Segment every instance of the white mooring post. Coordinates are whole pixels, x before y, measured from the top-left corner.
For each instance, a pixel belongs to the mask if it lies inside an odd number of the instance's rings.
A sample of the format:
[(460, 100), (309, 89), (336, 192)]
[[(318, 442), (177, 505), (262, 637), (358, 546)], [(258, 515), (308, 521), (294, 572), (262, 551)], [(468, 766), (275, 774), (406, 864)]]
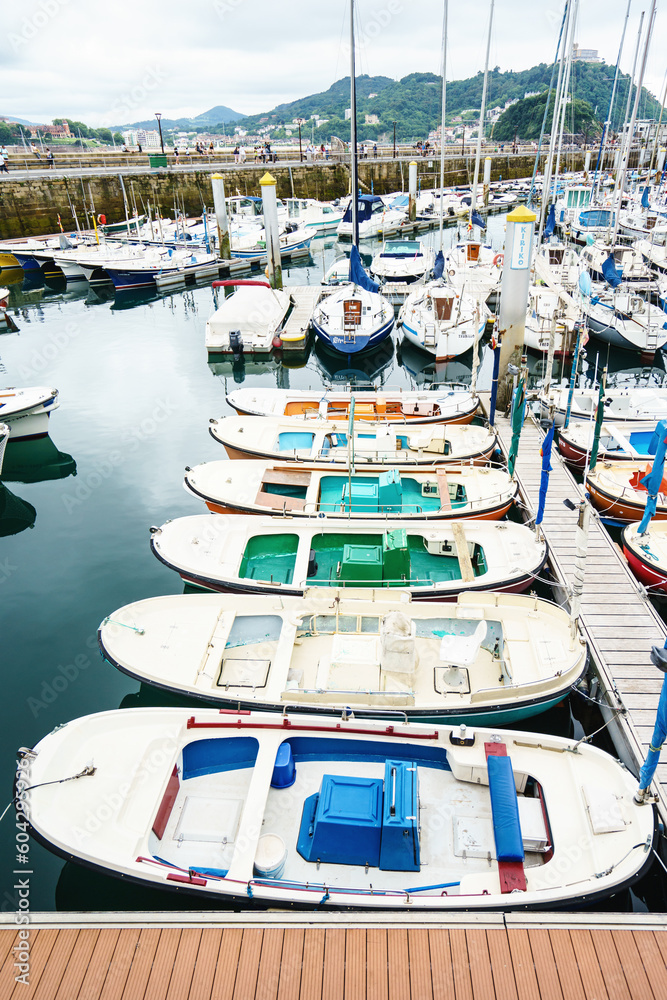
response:
[(418, 165), (416, 161), (411, 161), (409, 165), (409, 218), (413, 223), (416, 219), (416, 203), (417, 177)]
[(505, 408), (509, 401), (505, 390), (508, 367), (514, 354), (516, 358), (514, 363), (518, 366), (523, 352), (526, 312), (528, 304), (534, 230), (536, 215), (524, 206), (519, 206), (508, 214), (500, 300), (499, 329), (501, 344), (499, 375), (499, 408)]
[(587, 149), (585, 153), (584, 171), (585, 175), (589, 173), (591, 160), (591, 150)]
[(279, 289), (283, 288), (279, 234), (276, 189), (276, 180), (268, 171), (260, 180), (262, 195), (265, 235), (268, 259), (268, 278), (272, 288)]
[(226, 207), (224, 181), (223, 174), (216, 173), (212, 175), (211, 180), (214, 204), (214, 209), (216, 218), (218, 233), (218, 256), (223, 259), (231, 259), (231, 251), (228, 220)]

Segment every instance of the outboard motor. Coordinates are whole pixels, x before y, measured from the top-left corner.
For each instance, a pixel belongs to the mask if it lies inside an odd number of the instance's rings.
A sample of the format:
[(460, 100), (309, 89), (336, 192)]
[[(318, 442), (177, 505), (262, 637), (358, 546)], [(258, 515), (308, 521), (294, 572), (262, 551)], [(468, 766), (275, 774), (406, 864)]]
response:
[(237, 357), (243, 354), (243, 344), (242, 335), (240, 330), (234, 330), (229, 333), (230, 348), (235, 357)]

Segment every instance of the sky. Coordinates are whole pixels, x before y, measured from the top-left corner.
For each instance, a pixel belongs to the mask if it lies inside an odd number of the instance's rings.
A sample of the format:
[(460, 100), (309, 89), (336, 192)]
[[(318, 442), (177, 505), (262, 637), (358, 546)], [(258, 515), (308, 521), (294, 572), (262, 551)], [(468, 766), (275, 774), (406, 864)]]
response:
[[(26, 0), (4, 7), (0, 47), (0, 114), (48, 124), (55, 117), (69, 117), (95, 127), (128, 123), (153, 117), (156, 110), (168, 118), (197, 115), (220, 103), (247, 115), (271, 110), (275, 105), (322, 91), (349, 72), (349, 0), (112, 0)], [(357, 0), (357, 72), (399, 78), (413, 72), (440, 72), (442, 64), (442, 25), (444, 0)], [(489, 66), (518, 70), (553, 61), (563, 7), (557, 0), (496, 0)], [(483, 70), (491, 0), (449, 0), (447, 78), (462, 79)], [(576, 40), (583, 48), (596, 48), (607, 63), (616, 64), (628, 0), (580, 0)], [(659, 6), (644, 83), (658, 96), (662, 92), (666, 63), (661, 39), (665, 37), (667, 14)], [(621, 68), (631, 72), (641, 11), (649, 12), (652, 0), (632, 0)]]

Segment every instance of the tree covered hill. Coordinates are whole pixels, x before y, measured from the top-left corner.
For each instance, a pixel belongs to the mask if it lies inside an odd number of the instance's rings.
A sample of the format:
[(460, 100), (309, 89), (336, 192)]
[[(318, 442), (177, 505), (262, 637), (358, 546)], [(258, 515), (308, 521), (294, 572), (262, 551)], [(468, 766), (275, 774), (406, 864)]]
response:
[[(539, 140), (547, 97), (545, 90), (542, 94), (521, 100), (509, 107), (501, 116), (493, 128), (493, 141), (511, 141), (516, 137), (525, 140)], [(594, 110), (587, 101), (575, 99), (566, 108), (564, 127), (564, 132), (581, 134), (589, 138), (595, 138), (600, 134), (602, 126), (594, 114)], [(555, 97), (552, 91), (545, 126), (545, 133), (549, 134), (552, 126)]]
[[(384, 77), (361, 76), (357, 78), (357, 95), (359, 139), (366, 140), (392, 134), (395, 120), (397, 139), (405, 141), (424, 137), (441, 122), (441, 77), (431, 73), (413, 73), (397, 81)], [(312, 126), (310, 115), (317, 115), (327, 120), (313, 136), (321, 141), (333, 134), (349, 140), (349, 121), (345, 121), (345, 109), (349, 107), (349, 77), (337, 81), (327, 91), (278, 106), (269, 112), (244, 118), (235, 123), (251, 133), (264, 126), (278, 127), (300, 117), (309, 121), (305, 136), (310, 139)], [(527, 92), (542, 91), (548, 88), (551, 76), (551, 65), (542, 63), (524, 71), (502, 71), (496, 66), (489, 74), (487, 109), (502, 107), (510, 100), (522, 100)], [(601, 123), (606, 119), (615, 69), (605, 63), (586, 63), (577, 61), (572, 65), (571, 90), (575, 99), (588, 102), (596, 119)], [(474, 76), (463, 80), (447, 82), (447, 124), (469, 121), (472, 125), (479, 112), (484, 75), (481, 71)], [(612, 126), (616, 129), (623, 120), (630, 81), (629, 75), (620, 73)], [(639, 107), (639, 118), (657, 118), (661, 107), (655, 97), (644, 88)], [(364, 124), (365, 115), (377, 115), (378, 124)]]

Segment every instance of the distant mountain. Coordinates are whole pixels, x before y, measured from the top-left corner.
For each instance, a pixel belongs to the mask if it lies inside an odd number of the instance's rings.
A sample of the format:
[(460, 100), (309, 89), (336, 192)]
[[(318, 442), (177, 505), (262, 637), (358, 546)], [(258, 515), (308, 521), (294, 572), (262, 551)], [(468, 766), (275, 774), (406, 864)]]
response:
[[(357, 106), (360, 141), (373, 140), (383, 135), (391, 137), (395, 121), (397, 140), (408, 141), (423, 138), (441, 123), (441, 77), (431, 73), (413, 73), (397, 81), (386, 77), (357, 77)], [(306, 135), (321, 142), (333, 135), (349, 140), (349, 123), (344, 116), (350, 103), (349, 76), (338, 81), (327, 91), (277, 106), (271, 111), (241, 119), (236, 124), (251, 132), (266, 126), (290, 125), (295, 117), (307, 119)], [(540, 93), (548, 88), (552, 66), (542, 63), (523, 71), (500, 71), (498, 66), (489, 72), (487, 109), (504, 108), (508, 101), (522, 100), (527, 93)], [(613, 68), (604, 63), (589, 63), (574, 61), (572, 69), (570, 90), (576, 100), (588, 101), (598, 122), (604, 122), (608, 109), (614, 73)], [(483, 76), (482, 71), (465, 80), (447, 81), (447, 124), (475, 126), (481, 103)], [(617, 130), (623, 117), (630, 80), (627, 74), (619, 73), (612, 127)], [(660, 103), (644, 87), (639, 106), (639, 118), (659, 118)], [(310, 117), (317, 114), (328, 121), (318, 129), (314, 129)], [(372, 118), (365, 124), (365, 116)]]
[(34, 126), (42, 124), (47, 124), (47, 121), (41, 122), (35, 122), (24, 119), (16, 116), (8, 115), (0, 115), (0, 119), (5, 119), (9, 122), (12, 122), (28, 126)]
[(237, 121), (246, 117), (246, 116), (223, 105), (218, 105), (190, 120), (199, 124), (214, 124), (222, 122), (228, 123)]

